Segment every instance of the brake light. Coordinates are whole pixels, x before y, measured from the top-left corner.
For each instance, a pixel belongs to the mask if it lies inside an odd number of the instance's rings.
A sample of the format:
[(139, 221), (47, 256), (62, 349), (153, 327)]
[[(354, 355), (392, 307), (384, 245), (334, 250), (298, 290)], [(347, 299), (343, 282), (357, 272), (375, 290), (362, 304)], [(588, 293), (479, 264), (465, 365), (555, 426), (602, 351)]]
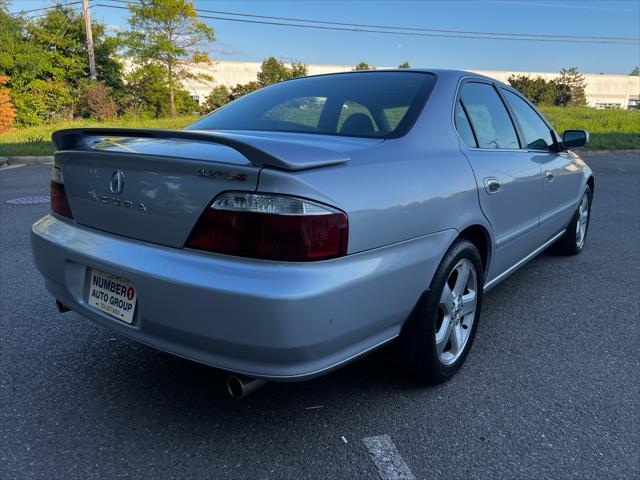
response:
[(64, 180), (62, 171), (59, 167), (54, 166), (52, 171), (50, 191), (50, 199), (51, 209), (53, 212), (68, 218), (73, 219), (73, 217), (66, 193), (64, 184)]
[(292, 261), (308, 261), (329, 259), (347, 255), (348, 219), (344, 212), (315, 202), (290, 196), (239, 192), (228, 192), (217, 197), (211, 205), (202, 215), (193, 229), (184, 247), (238, 256), (275, 260)]

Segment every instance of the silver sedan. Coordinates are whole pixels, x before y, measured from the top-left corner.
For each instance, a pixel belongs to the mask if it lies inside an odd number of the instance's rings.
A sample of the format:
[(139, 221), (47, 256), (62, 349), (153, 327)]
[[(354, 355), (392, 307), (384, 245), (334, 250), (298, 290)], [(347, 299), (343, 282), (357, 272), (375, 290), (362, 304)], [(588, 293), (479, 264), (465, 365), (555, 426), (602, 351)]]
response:
[(229, 385), (233, 395), (241, 396), (262, 380), (299, 381), (323, 374), (398, 338), (406, 367), (421, 382), (443, 382), (455, 374), (468, 355), (479, 321), (483, 294), (549, 246), (565, 254), (578, 254), (584, 247), (594, 186), (592, 170), (569, 148), (584, 146), (589, 136), (583, 129), (559, 133), (521, 93), (495, 80), (466, 72), (418, 69), (343, 73), (290, 80), (247, 95), (201, 119), (184, 130), (106, 129), (70, 129), (52, 135), (57, 149), (51, 183), (51, 213), (34, 224), (31, 239), (36, 264), (61, 311), (71, 309), (100, 324), (153, 347), (235, 373)]

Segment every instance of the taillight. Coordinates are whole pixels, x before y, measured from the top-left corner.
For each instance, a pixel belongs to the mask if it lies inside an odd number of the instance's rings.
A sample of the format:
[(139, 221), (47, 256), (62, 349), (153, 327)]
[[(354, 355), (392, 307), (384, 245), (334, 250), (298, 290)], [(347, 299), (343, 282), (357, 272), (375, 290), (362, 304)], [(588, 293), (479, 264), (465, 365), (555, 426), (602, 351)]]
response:
[(344, 212), (312, 201), (283, 195), (246, 193), (242, 192), (228, 192), (220, 195), (202, 215), (190, 235), (184, 247), (238, 256), (275, 260), (292, 261), (308, 261), (329, 259), (346, 255), (348, 234), (348, 219)]
[(50, 193), (51, 211), (68, 218), (73, 219), (73, 217), (69, 203), (66, 194), (62, 170), (58, 167), (54, 166), (52, 171)]

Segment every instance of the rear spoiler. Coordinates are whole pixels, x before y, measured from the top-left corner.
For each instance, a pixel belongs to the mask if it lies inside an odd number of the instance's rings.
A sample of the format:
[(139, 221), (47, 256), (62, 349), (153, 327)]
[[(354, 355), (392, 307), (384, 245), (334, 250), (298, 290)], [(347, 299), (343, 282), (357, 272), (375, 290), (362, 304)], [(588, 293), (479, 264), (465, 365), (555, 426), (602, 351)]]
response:
[(86, 150), (91, 149), (93, 144), (100, 142), (104, 138), (141, 138), (187, 140), (197, 142), (204, 142), (222, 145), (232, 148), (242, 154), (254, 165), (258, 167), (269, 167), (293, 171), (345, 163), (349, 160), (348, 156), (340, 152), (326, 148), (320, 147), (304, 139), (297, 140), (269, 138), (253, 135), (215, 131), (118, 128), (75, 128), (56, 131), (52, 136), (52, 140), (57, 150)]

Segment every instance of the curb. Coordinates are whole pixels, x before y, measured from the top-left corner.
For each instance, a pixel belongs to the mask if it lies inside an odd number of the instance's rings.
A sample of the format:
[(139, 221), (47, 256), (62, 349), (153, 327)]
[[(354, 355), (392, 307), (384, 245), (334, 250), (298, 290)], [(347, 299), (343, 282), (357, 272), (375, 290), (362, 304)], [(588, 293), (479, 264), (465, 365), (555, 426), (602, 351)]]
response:
[(578, 148), (577, 151), (579, 154), (592, 156), (605, 155), (613, 155), (611, 154), (626, 155), (633, 154), (640, 155), (640, 149), (622, 150), (588, 150), (580, 151)]
[(17, 164), (30, 165), (34, 165), (52, 163), (54, 162), (54, 156), (16, 156), (12, 157), (0, 157), (0, 164), (2, 163), (1, 159), (5, 158), (6, 162), (11, 165)]

